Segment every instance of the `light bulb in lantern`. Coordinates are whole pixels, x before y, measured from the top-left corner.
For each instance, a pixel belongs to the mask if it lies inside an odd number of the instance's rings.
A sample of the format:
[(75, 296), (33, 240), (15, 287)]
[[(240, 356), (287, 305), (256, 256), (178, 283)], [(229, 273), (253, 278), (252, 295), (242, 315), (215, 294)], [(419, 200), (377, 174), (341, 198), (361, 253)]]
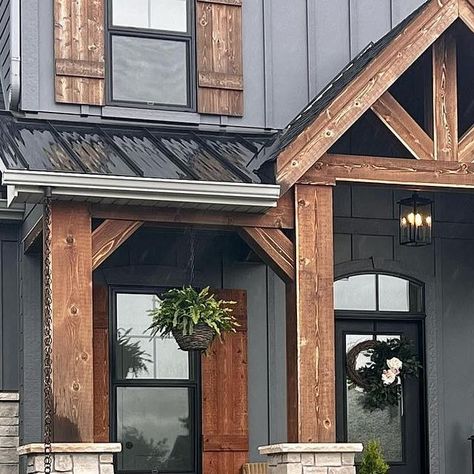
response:
[(432, 220), (431, 216), (427, 216), (426, 220), (426, 224), (430, 227), (432, 226)]
[(407, 217), (407, 219), (410, 225), (413, 225), (415, 222), (415, 217), (414, 213), (410, 213)]
[(423, 219), (421, 215), (422, 214), (417, 213), (415, 217), (415, 223), (416, 227), (421, 227), (423, 223)]

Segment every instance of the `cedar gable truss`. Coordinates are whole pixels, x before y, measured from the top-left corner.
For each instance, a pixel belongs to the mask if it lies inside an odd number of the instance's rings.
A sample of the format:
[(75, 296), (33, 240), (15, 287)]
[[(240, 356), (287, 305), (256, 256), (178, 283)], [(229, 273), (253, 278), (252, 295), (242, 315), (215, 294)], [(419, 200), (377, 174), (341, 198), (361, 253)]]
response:
[[(296, 184), (333, 184), (337, 181), (369, 182), (423, 186), (474, 188), (474, 123), (460, 136), (459, 131), (457, 49), (461, 29), (474, 35), (474, 0), (430, 0), (411, 19), (401, 26), (393, 37), (357, 75), (334, 97), (309, 120), (307, 116), (312, 107), (325, 100), (324, 93), (310, 105), (285, 131), (283, 135), (290, 133), (291, 137), (276, 154), (276, 178), (284, 193)], [(359, 153), (340, 153), (332, 149), (360, 118), (369, 113), (376, 116), (408, 151), (408, 156), (381, 157)], [(423, 128), (390, 92), (393, 85), (418, 61), (425, 60), (429, 59), (430, 76), (431, 102), (425, 109), (428, 118)]]

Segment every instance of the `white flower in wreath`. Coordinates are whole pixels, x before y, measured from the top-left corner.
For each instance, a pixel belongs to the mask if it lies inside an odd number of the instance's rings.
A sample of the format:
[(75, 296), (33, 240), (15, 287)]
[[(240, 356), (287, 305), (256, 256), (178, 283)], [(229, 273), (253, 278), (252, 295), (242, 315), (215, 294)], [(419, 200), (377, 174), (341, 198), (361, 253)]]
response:
[(403, 366), (403, 364), (401, 360), (395, 357), (392, 358), (386, 361), (388, 368), (391, 369), (391, 370), (399, 373)]
[(386, 370), (384, 370), (382, 374), (382, 378), (383, 384), (388, 386), (393, 384), (393, 383), (397, 381), (397, 374), (394, 370), (390, 369)]

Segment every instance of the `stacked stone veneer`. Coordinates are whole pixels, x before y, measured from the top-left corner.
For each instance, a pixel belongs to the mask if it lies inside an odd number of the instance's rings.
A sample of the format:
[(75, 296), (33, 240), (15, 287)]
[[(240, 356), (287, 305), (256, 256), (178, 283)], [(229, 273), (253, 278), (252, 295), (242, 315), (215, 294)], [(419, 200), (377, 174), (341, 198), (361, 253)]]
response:
[(268, 474), (356, 474), (354, 459), (356, 453), (361, 452), (363, 448), (361, 444), (312, 444), (281, 444), (263, 447), (259, 448), (260, 454), (268, 456)]
[[(71, 443), (54, 443), (52, 446), (52, 474), (114, 474), (113, 454), (121, 451), (121, 445), (114, 443), (103, 444)], [(44, 474), (44, 463), (45, 457), (43, 444), (32, 444), (23, 446), (18, 449), (20, 455), (27, 457), (27, 474)]]
[(18, 474), (19, 470), (19, 459), (17, 451), (19, 436), (19, 397), (18, 393), (10, 392), (0, 392), (0, 474)]

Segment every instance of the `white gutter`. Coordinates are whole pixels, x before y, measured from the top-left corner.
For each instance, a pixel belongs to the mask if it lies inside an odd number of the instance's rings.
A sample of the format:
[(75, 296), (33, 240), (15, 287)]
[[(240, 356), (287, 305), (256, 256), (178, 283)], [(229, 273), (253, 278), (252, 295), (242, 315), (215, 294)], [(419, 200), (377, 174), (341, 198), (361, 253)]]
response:
[(133, 177), (95, 175), (19, 170), (4, 170), (2, 184), (7, 186), (8, 204), (31, 202), (35, 203), (40, 202), (44, 195), (45, 188), (50, 188), (52, 197), (69, 200), (83, 200), (97, 202), (148, 205), (179, 205), (220, 210), (236, 210), (248, 212), (262, 212), (276, 206), (280, 193), (280, 186), (276, 185), (223, 182), (196, 181)]

